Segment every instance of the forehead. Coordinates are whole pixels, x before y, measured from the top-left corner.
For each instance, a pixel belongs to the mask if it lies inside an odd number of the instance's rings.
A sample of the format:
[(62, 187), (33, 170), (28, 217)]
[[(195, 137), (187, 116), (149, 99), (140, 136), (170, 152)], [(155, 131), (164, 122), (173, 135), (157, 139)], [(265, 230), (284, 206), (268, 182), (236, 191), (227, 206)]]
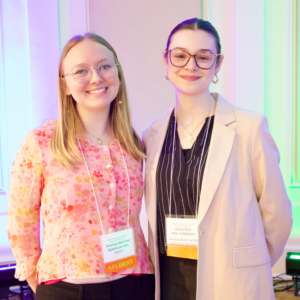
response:
[(64, 70), (67, 70), (77, 65), (81, 65), (82, 64), (90, 66), (96, 66), (100, 60), (108, 59), (114, 61), (114, 56), (112, 52), (108, 48), (101, 44), (96, 42), (89, 39), (85, 39), (77, 44), (69, 51), (64, 60), (62, 65)]
[(173, 49), (177, 47), (179, 47), (187, 49), (191, 54), (200, 50), (201, 49), (209, 49), (215, 53), (217, 52), (216, 42), (214, 37), (209, 33), (203, 30), (197, 30), (183, 29), (178, 31), (172, 36), (170, 46), (169, 44), (169, 49)]

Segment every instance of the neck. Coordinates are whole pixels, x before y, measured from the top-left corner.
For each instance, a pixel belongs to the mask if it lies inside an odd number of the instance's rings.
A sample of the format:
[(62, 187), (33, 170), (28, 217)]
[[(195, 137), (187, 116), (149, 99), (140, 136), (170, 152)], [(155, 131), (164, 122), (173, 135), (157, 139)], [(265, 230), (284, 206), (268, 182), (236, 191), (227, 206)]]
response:
[(94, 110), (90, 109), (88, 110), (80, 106), (76, 106), (83, 126), (86, 131), (97, 137), (101, 136), (105, 131), (105, 134), (109, 134), (110, 130), (110, 117), (109, 119), (110, 106), (108, 106), (101, 110)]
[(205, 118), (211, 111), (213, 103), (213, 98), (210, 94), (209, 89), (201, 94), (193, 96), (176, 93), (176, 112), (179, 117), (181, 121), (185, 122), (186, 125), (191, 124), (197, 120), (201, 120)]

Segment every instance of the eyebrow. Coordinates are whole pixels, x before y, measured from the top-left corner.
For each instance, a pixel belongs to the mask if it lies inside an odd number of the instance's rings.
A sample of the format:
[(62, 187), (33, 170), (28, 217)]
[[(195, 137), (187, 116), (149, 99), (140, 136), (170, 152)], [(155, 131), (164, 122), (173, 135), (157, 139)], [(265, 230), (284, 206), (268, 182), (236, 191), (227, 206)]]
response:
[[(104, 59), (99, 60), (97, 64), (97, 67), (101, 62), (108, 61), (112, 61), (108, 58), (104, 58)], [(72, 67), (73, 69), (78, 66), (87, 65), (84, 63), (78, 63), (80, 64), (76, 64), (76, 65)]]
[[(205, 51), (209, 51), (213, 53), (214, 52), (210, 49), (200, 49), (196, 52)], [(187, 51), (188, 53), (189, 50), (185, 48), (181, 47), (176, 47), (173, 49), (178, 49)]]

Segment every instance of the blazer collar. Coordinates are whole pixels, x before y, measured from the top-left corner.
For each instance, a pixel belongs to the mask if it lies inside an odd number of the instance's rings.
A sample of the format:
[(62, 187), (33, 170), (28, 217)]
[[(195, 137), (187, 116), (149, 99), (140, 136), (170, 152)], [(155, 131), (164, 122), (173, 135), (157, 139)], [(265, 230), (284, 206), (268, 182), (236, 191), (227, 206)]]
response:
[(233, 105), (223, 98), (220, 94), (216, 93), (212, 93), (212, 96), (217, 100), (217, 104), (215, 116), (215, 122), (217, 122), (225, 126), (230, 124), (231, 123), (236, 121), (235, 115), (234, 114)]

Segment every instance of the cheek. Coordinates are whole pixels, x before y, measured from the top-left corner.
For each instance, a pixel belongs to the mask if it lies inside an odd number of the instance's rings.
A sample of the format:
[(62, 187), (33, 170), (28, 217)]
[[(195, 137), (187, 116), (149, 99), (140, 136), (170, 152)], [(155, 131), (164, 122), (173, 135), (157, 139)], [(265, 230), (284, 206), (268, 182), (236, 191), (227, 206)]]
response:
[(168, 72), (168, 76), (172, 81), (176, 81), (180, 78), (177, 77), (180, 75), (181, 69), (179, 68), (177, 68), (173, 66), (170, 64), (169, 63)]
[(107, 82), (109, 86), (114, 88), (115, 91), (116, 89), (117, 93), (120, 87), (121, 82), (120, 82), (119, 78), (114, 78), (116, 79), (111, 79), (109, 80), (108, 78)]
[(70, 93), (71, 93), (74, 98), (79, 94), (85, 92), (86, 88), (85, 90), (86, 85), (85, 84), (73, 83), (68, 85)]

